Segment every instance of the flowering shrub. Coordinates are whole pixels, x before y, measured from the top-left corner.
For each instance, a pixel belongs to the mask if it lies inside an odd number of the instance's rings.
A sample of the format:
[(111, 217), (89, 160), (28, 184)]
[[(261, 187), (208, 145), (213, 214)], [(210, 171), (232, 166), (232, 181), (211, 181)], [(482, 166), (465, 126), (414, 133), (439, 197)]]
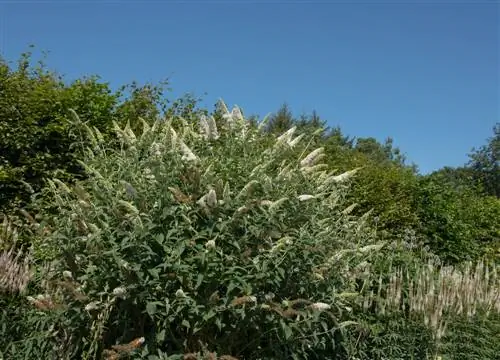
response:
[[(496, 269), (478, 264), (473, 272), (469, 264), (463, 269), (439, 268), (439, 260), (422, 250), (432, 261), (426, 264), (413, 255), (414, 240), (409, 233), (403, 242), (382, 243), (369, 225), (369, 212), (360, 217), (352, 216), (356, 205), (348, 202), (350, 178), (357, 175), (358, 168), (339, 174), (328, 169), (324, 148), (314, 148), (319, 131), (308, 138), (293, 127), (277, 138), (261, 132), (266, 122), (253, 127), (236, 106), (230, 112), (222, 101), (218, 122), (201, 112), (196, 115), (197, 124), (176, 115), (153, 121), (142, 120), (141, 132), (114, 124), (118, 146), (110, 146), (98, 130), (87, 125), (73, 112), (75, 132), (86, 137), (85, 159), (80, 164), (89, 177), (72, 185), (52, 178), (43, 193), (34, 195), (33, 208), (44, 209), (38, 214), (22, 213), (31, 225), (17, 230), (5, 217), (0, 232), (0, 321), (1, 327), (0, 358), (115, 359), (125, 358), (164, 359), (409, 359), (456, 358), (454, 342), (473, 334), (463, 331), (465, 321), (488, 325), (481, 333), (495, 337), (500, 298)], [(498, 352), (480, 342), (473, 350), (485, 359)], [(18, 232), (31, 238), (31, 249), (20, 249), (17, 244)], [(457, 354), (473, 351), (461, 349)]]
[[(89, 127), (73, 115), (92, 143), (82, 164), (91, 178), (71, 187), (56, 179), (49, 181), (48, 191), (57, 207), (57, 212), (44, 214), (33, 230), (33, 256), (45, 265), (39, 267), (38, 282), (32, 291), (40, 291), (27, 299), (36, 311), (46, 337), (43, 356), (74, 357), (87, 359), (104, 358), (113, 359), (126, 355), (159, 359), (195, 358), (202, 356), (225, 359), (290, 358), (294, 359), (335, 358), (343, 354), (343, 330), (354, 323), (345, 320), (350, 309), (342, 294), (355, 292), (357, 284), (351, 275), (358, 264), (370, 262), (382, 245), (377, 243), (364, 218), (354, 218), (349, 214), (353, 207), (344, 200), (350, 178), (357, 170), (335, 175), (321, 162), (325, 155), (322, 148), (310, 148), (308, 140), (291, 129), (276, 139), (249, 125), (236, 106), (230, 113), (222, 102), (224, 125), (217, 127), (213, 118), (201, 115), (198, 124), (190, 124), (178, 118), (143, 123), (142, 133), (134, 133), (129, 126), (114, 128), (121, 143), (120, 149), (110, 149), (98, 131)], [(23, 342), (26, 349), (31, 339)]]

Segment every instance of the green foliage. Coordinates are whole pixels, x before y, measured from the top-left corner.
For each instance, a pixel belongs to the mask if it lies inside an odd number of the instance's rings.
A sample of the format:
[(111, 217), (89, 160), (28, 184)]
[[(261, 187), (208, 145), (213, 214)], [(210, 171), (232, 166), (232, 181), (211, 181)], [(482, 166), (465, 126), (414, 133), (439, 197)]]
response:
[[(64, 328), (82, 358), (94, 358), (113, 345), (144, 336), (146, 341), (145, 353), (186, 354), (208, 350), (244, 358), (339, 358), (343, 353), (342, 336), (344, 305), (336, 299), (340, 293), (354, 291), (355, 283), (348, 274), (360, 262), (376, 259), (377, 251), (366, 257), (368, 249), (375, 250), (373, 237), (362, 219), (356, 219), (344, 211), (349, 204), (343, 200), (346, 189), (345, 183), (314, 170), (319, 160), (312, 148), (288, 145), (291, 138), (270, 142), (268, 137), (248, 127), (237, 118), (231, 118), (231, 130), (212, 140), (203, 137), (187, 122), (176, 133), (168, 121), (145, 125), (142, 135), (135, 135), (128, 127), (117, 131), (123, 145), (117, 150), (109, 149), (104, 142), (96, 142), (86, 156), (85, 168), (91, 177), (72, 188), (58, 181), (50, 181), (49, 191), (59, 208), (56, 215), (45, 214), (44, 225), (51, 228), (52, 234), (34, 239), (36, 258), (52, 264), (52, 269), (43, 275), (49, 283), (63, 282), (62, 271), (71, 271), (74, 287), (81, 286), (79, 295), (61, 293), (61, 289), (49, 291), (55, 303), (64, 304)], [(58, 345), (58, 337), (47, 334), (47, 340)], [(18, 354), (34, 344), (27, 340)], [(43, 314), (43, 320), (52, 319), (50, 314)], [(58, 322), (55, 331), (62, 331)]]
[(500, 333), (500, 319), (498, 314), (491, 314), (489, 317), (479, 314), (470, 319), (457, 318), (449, 323), (447, 335), (443, 340), (441, 351), (444, 360), (457, 360), (461, 359), (482, 360), (492, 360), (497, 359), (500, 352), (500, 342), (497, 340)]
[(271, 133), (275, 134), (279, 134), (283, 133), (292, 127), (296, 123), (296, 119), (293, 116), (288, 104), (284, 102), (281, 106), (276, 113), (271, 115), (269, 122), (267, 123), (266, 130)]
[[(436, 359), (493, 359), (500, 351), (494, 342), (499, 330), (498, 301), (489, 297), (498, 283), (494, 266), (479, 287), (479, 272), (472, 274), (464, 261), (500, 260), (500, 202), (498, 198), (498, 124), (488, 144), (473, 152), (470, 164), (460, 168), (444, 168), (428, 176), (419, 176), (389, 137), (383, 144), (372, 138), (349, 138), (338, 128), (329, 128), (316, 112), (295, 118), (287, 104), (261, 122), (219, 101), (212, 113), (198, 107), (199, 99), (189, 95), (170, 103), (165, 97), (167, 83), (140, 85), (134, 82), (114, 92), (97, 77), (83, 78), (68, 84), (41, 63), (33, 67), (29, 53), (22, 55), (16, 70), (0, 61), (0, 210), (10, 213), (0, 226), (0, 358), (115, 359), (121, 357), (152, 359)], [(489, 309), (465, 314), (457, 310), (436, 311), (435, 305), (464, 285), (476, 281), (471, 294), (463, 295), (470, 306), (489, 301)], [(428, 319), (437, 313), (446, 320), (446, 331), (437, 330)], [(25, 270), (33, 278), (26, 289), (13, 280)], [(439, 264), (456, 264), (453, 271)], [(30, 272), (20, 265), (30, 264)]]
[(374, 138), (370, 137), (368, 138), (358, 138), (354, 147), (355, 151), (359, 152), (366, 155), (370, 159), (375, 162), (379, 164), (392, 163), (399, 165), (404, 165), (405, 161), (405, 157), (398, 148), (393, 148), (393, 142), (392, 138), (387, 138), (384, 143), (385, 144), (381, 144)]
[[(0, 209), (6, 209), (14, 204), (25, 205), (29, 200), (29, 194), (33, 188), (36, 192), (42, 188), (44, 179), (56, 176), (66, 180), (84, 175), (76, 161), (79, 156), (79, 148), (73, 148), (75, 138), (70, 124), (67, 120), (69, 115), (68, 109), (73, 108), (85, 117), (89, 126), (94, 126), (104, 132), (110, 127), (110, 115), (117, 101), (116, 96), (112, 94), (107, 84), (100, 83), (96, 77), (76, 81), (66, 86), (57, 75), (47, 70), (42, 63), (33, 67), (30, 62), (30, 53), (22, 55), (16, 70), (11, 70), (5, 61), (0, 61)], [(30, 186), (23, 185), (22, 180)]]
[(439, 175), (421, 178), (418, 189), (419, 198), (418, 214), (421, 224), (421, 232), (426, 238), (426, 243), (434, 253), (440, 256), (443, 261), (449, 263), (457, 263), (468, 260), (478, 260), (489, 252), (493, 256), (497, 256), (500, 238), (500, 230), (496, 219), (500, 218), (500, 201), (492, 197), (483, 197), (472, 189), (468, 188), (458, 189), (440, 179)]
[(485, 193), (500, 198), (500, 123), (497, 123), (493, 129), (494, 135), (488, 139), (487, 144), (475, 150), (469, 155), (470, 161), (468, 165), (473, 171), (474, 179), (482, 186)]

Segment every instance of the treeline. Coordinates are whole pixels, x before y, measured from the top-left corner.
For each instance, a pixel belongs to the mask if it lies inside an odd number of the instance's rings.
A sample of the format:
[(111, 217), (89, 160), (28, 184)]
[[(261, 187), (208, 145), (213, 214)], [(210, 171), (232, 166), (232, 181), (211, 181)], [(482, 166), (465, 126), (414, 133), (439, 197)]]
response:
[[(265, 131), (273, 135), (279, 135), (296, 126), (298, 133), (310, 134), (320, 132), (320, 136), (315, 138), (315, 147), (324, 147), (330, 165), (340, 172), (359, 167), (361, 175), (356, 178), (349, 194), (350, 200), (356, 203), (355, 213), (360, 215), (372, 210), (380, 238), (400, 238), (415, 250), (426, 246), (446, 263), (454, 263), (486, 257), (499, 260), (500, 229), (497, 224), (500, 214), (499, 146), (500, 142), (500, 124), (494, 127), (493, 134), (482, 147), (471, 152), (469, 162), (458, 168), (445, 167), (429, 175), (419, 175), (416, 164), (409, 164), (401, 150), (394, 146), (391, 137), (382, 143), (373, 138), (358, 138), (346, 136), (339, 127), (330, 128), (317, 112), (295, 116), (287, 104), (283, 105), (266, 119)], [(45, 180), (54, 177), (70, 182), (86, 176), (79, 162), (81, 151), (87, 144), (75, 144), (79, 131), (71, 121), (70, 109), (74, 110), (91, 128), (96, 129), (111, 144), (116, 141), (113, 128), (129, 124), (133, 130), (141, 127), (140, 118), (171, 117), (175, 115), (188, 121), (196, 121), (197, 114), (210, 112), (199, 108), (197, 99), (189, 96), (171, 102), (166, 95), (167, 83), (141, 85), (133, 83), (112, 91), (110, 85), (96, 76), (87, 77), (68, 83), (58, 74), (48, 70), (42, 61), (33, 65), (30, 53), (24, 53), (14, 67), (4, 60), (0, 60), (0, 211), (23, 219), (18, 210), (29, 207), (32, 193), (38, 193), (44, 186)], [(222, 120), (217, 105), (211, 113), (217, 121)], [(255, 126), (263, 119), (251, 118)]]

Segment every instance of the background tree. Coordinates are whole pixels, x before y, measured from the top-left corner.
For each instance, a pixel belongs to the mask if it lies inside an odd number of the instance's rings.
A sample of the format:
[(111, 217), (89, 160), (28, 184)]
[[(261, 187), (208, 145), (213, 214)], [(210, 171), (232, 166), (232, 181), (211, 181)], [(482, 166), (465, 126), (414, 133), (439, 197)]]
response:
[(468, 165), (473, 171), (473, 176), (477, 182), (481, 184), (486, 194), (493, 195), (500, 198), (500, 123), (497, 123), (493, 129), (493, 136), (488, 139), (486, 144), (477, 149), (473, 149), (473, 152), (469, 155), (470, 159)]
[(269, 132), (275, 134), (282, 133), (286, 131), (295, 125), (296, 121), (288, 105), (285, 101), (281, 106), (276, 113), (272, 114), (268, 122), (266, 129)]

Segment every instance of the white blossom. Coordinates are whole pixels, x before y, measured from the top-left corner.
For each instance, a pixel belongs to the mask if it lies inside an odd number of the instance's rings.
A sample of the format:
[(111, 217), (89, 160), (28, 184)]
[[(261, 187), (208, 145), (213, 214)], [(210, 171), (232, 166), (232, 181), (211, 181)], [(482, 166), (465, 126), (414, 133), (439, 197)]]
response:
[(205, 247), (208, 249), (214, 249), (216, 247), (215, 240), (210, 240), (206, 242)]
[(186, 297), (186, 295), (182, 289), (178, 289), (175, 294), (176, 297), (178, 298), (182, 298)]
[(182, 155), (183, 153), (182, 160), (185, 161), (193, 161), (193, 162), (198, 160), (198, 158), (185, 143), (181, 141), (180, 144)]
[(320, 311), (327, 310), (331, 309), (331, 305), (325, 303), (319, 302), (309, 305), (311, 309)]
[(113, 295), (118, 298), (124, 298), (127, 292), (126, 288), (122, 287), (118, 287), (114, 289), (113, 290)]
[(312, 199), (316, 198), (315, 197), (314, 195), (304, 194), (303, 195), (299, 195), (298, 197), (299, 201), (306, 201)]
[(315, 165), (320, 159), (324, 157), (324, 149), (325, 148), (321, 147), (317, 149), (308, 154), (300, 163), (301, 167), (309, 167)]
[(94, 301), (89, 303), (85, 306), (84, 310), (85, 309), (87, 311), (91, 311), (97, 309), (99, 304), (101, 303), (98, 301)]

